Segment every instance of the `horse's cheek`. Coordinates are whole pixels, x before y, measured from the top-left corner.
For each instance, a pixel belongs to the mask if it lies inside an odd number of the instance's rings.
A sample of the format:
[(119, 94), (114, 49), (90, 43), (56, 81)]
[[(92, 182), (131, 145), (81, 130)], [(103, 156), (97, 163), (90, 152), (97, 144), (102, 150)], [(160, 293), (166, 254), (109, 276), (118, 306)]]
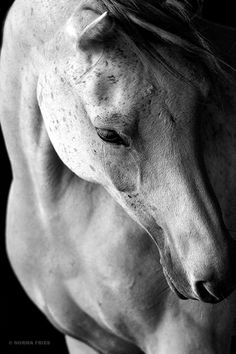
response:
[(138, 163), (132, 158), (131, 153), (128, 153), (127, 156), (122, 158), (113, 160), (109, 159), (105, 161), (105, 169), (107, 176), (111, 183), (113, 189), (114, 187), (116, 191), (129, 193), (134, 192), (139, 190), (140, 178), (140, 171)]

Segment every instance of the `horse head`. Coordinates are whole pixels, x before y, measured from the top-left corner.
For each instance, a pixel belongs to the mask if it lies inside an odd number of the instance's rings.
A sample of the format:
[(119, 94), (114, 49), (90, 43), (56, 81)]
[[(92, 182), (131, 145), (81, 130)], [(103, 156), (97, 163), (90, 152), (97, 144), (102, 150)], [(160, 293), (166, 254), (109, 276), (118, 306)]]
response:
[(132, 14), (123, 13), (124, 23), (122, 28), (121, 15), (116, 18), (111, 7), (92, 2), (91, 7), (87, 1), (85, 7), (82, 3), (53, 39), (45, 44), (37, 89), (38, 101), (51, 142), (62, 161), (79, 177), (93, 183), (102, 184), (130, 216), (146, 230), (159, 249), (161, 262), (168, 284), (181, 298), (191, 298), (213, 303), (221, 300), (233, 290), (235, 283), (232, 271), (235, 248), (225, 228), (220, 208), (210, 185), (204, 164), (204, 152), (201, 144), (200, 127), (204, 114), (205, 103), (212, 84), (206, 73), (207, 64), (203, 62), (200, 41), (192, 44), (190, 36), (180, 41), (180, 37), (141, 19)]

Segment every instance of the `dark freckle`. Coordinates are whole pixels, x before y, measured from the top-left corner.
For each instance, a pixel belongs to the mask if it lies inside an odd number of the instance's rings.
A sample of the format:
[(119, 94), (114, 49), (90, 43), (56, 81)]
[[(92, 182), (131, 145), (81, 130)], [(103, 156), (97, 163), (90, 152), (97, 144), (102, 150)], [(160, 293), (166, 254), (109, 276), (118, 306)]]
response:
[(111, 83), (115, 83), (119, 80), (117, 79), (116, 79), (114, 75), (110, 75), (107, 77)]
[(95, 172), (95, 168), (91, 165), (90, 164), (90, 169)]
[(78, 151), (75, 147), (74, 150), (76, 153)]
[(133, 193), (133, 197), (138, 197), (138, 193), (134, 194)]
[(170, 114), (170, 120), (173, 122), (171, 123), (176, 123), (174, 118), (173, 115)]
[(61, 77), (60, 79), (62, 83), (63, 82), (64, 83), (65, 82), (64, 78)]
[(132, 198), (132, 196), (130, 195), (128, 195), (128, 198)]
[(70, 110), (69, 112), (69, 116), (71, 116), (72, 115)]
[(150, 207), (152, 211), (156, 212), (157, 211), (157, 207), (153, 206)]
[(54, 99), (54, 96), (52, 92), (51, 93), (51, 98)]
[(96, 155), (97, 151), (95, 150), (93, 150)]

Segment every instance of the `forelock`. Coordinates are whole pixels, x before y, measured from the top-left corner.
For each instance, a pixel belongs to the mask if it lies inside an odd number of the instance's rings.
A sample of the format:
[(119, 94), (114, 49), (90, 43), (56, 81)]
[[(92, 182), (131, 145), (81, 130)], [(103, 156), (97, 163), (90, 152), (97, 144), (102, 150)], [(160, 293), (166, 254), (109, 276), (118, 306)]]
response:
[(170, 47), (174, 47), (179, 49), (189, 57), (189, 59), (197, 63), (201, 63), (205, 73), (213, 82), (216, 77), (224, 76), (224, 72), (221, 60), (213, 53), (208, 44), (194, 26), (194, 15), (199, 7), (201, 0), (118, 0), (101, 0), (108, 12), (110, 17), (112, 18), (120, 31), (128, 40), (142, 61), (145, 66), (154, 67), (156, 62), (160, 63), (170, 72), (176, 76), (185, 79), (182, 74), (176, 71), (167, 60), (162, 57), (158, 50), (158, 43)]

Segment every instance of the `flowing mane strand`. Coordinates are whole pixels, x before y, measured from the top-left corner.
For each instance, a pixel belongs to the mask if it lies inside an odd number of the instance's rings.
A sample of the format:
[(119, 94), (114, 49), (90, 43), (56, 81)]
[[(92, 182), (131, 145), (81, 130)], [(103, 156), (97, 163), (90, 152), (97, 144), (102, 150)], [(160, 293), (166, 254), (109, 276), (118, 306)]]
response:
[[(193, 17), (194, 11), (201, 2), (198, 0), (187, 1), (189, 0), (101, 0), (108, 12), (110, 17), (114, 20), (121, 32), (127, 38), (134, 49), (145, 66), (154, 69), (157, 62), (164, 66), (170, 72), (176, 76), (186, 80), (184, 76), (175, 70), (158, 51), (157, 42), (166, 46), (174, 46), (182, 51), (191, 60), (196, 63), (201, 62), (209, 79), (213, 82), (218, 78), (226, 75), (222, 65), (226, 64), (218, 58), (212, 51), (207, 43), (201, 36), (194, 25)], [(152, 70), (155, 74), (155, 70)]]

